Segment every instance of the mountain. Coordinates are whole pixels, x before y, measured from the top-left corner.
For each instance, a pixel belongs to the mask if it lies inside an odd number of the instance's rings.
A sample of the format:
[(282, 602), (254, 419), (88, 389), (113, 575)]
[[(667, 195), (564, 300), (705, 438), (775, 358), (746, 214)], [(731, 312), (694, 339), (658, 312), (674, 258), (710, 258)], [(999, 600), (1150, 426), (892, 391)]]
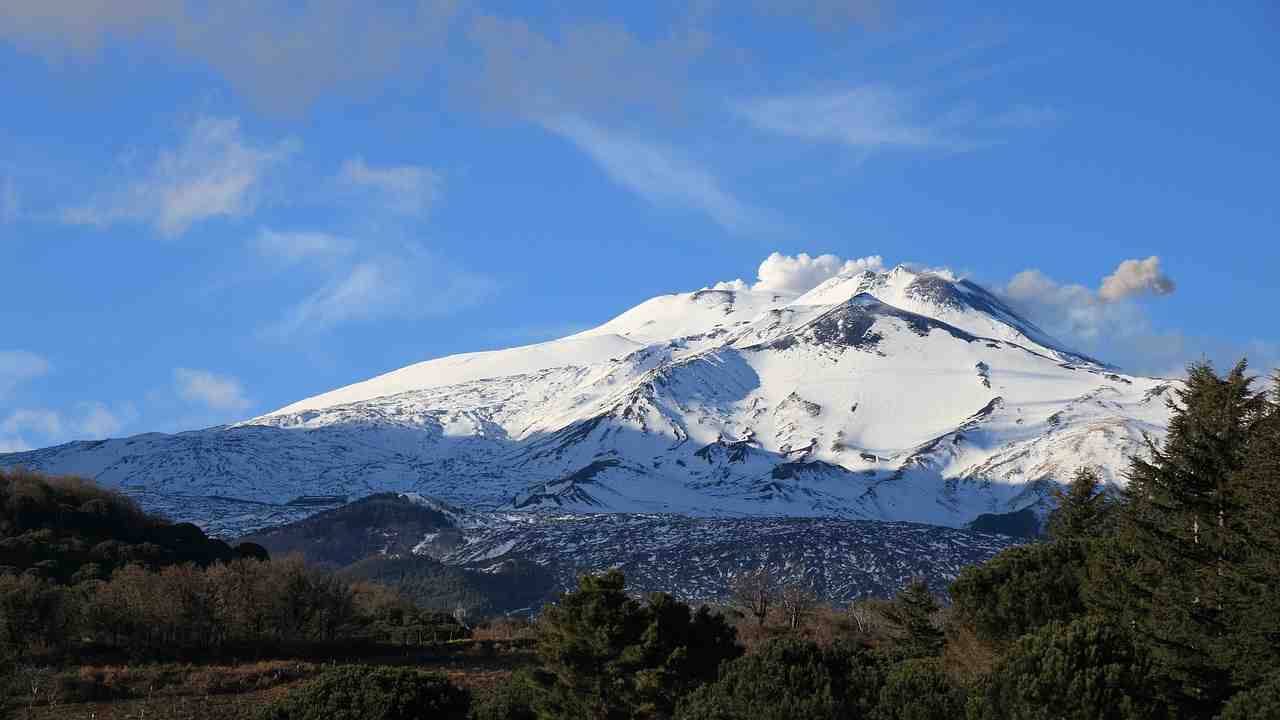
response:
[[(170, 498), (217, 497), (257, 502), (270, 509), (301, 495), (362, 496), (384, 491), (425, 493), (459, 506), (481, 509), (672, 513), (709, 517), (824, 516), (962, 526), (980, 515), (1042, 509), (1048, 489), (1081, 465), (1099, 466), (1106, 481), (1119, 484), (1127, 456), (1144, 450), (1144, 435), (1162, 436), (1169, 416), (1164, 400), (1174, 381), (1132, 376), (1067, 348), (982, 287), (949, 274), (901, 268), (836, 277), (801, 295), (722, 286), (655, 298), (592, 330), (549, 343), (430, 360), (304, 400), (242, 423), (171, 435), (152, 434), (0, 455), (0, 466), (20, 464), (51, 472), (80, 474), (145, 495), (171, 512), (201, 513), (197, 504)], [(253, 527), (253, 513), (246, 513), (234, 529)]]

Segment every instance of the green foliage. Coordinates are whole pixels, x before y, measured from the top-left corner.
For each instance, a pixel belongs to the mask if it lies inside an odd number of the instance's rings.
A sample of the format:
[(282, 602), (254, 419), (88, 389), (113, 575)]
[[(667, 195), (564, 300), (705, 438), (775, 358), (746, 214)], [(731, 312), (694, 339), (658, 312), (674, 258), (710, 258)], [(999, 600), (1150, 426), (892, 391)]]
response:
[(879, 695), (878, 705), (874, 716), (876, 720), (953, 720), (964, 716), (966, 701), (965, 691), (952, 685), (943, 671), (939, 661), (932, 658), (906, 660), (889, 671)]
[(6, 566), (66, 584), (107, 577), (112, 570), (133, 564), (155, 568), (186, 563), (204, 566), (238, 557), (237, 552), (220, 540), (208, 538), (199, 528), (188, 523), (172, 524), (142, 512), (132, 500), (80, 478), (49, 476), (20, 469), (0, 470), (0, 567)]
[(969, 718), (979, 720), (1144, 720), (1170, 717), (1158, 698), (1158, 690), (1150, 658), (1130, 634), (1097, 618), (1084, 618), (1067, 625), (1054, 623), (1019, 640), (997, 664), (986, 685), (969, 700)]
[(1050, 538), (1057, 541), (1078, 541), (1106, 533), (1112, 524), (1113, 508), (1105, 493), (1100, 491), (1101, 480), (1093, 468), (1079, 468), (1065, 490), (1054, 493), (1059, 504), (1050, 515), (1047, 525), (1047, 532)]
[(472, 720), (537, 720), (538, 715), (535, 709), (543, 690), (527, 672), (517, 672), (480, 699), (473, 709)]
[(405, 668), (371, 667), (353, 667), (349, 666), (326, 672), (264, 708), (259, 715), (259, 720), (463, 720), (469, 716), (470, 692), (452, 684), (442, 674), (428, 674)]
[(1257, 612), (1265, 602), (1251, 593), (1276, 586), (1274, 551), (1262, 538), (1275, 533), (1275, 518), (1256, 514), (1269, 503), (1263, 486), (1274, 486), (1278, 479), (1274, 464), (1262, 463), (1256, 483), (1249, 480), (1252, 450), (1265, 442), (1265, 429), (1275, 412), (1263, 393), (1254, 391), (1243, 360), (1225, 376), (1218, 376), (1207, 363), (1190, 366), (1186, 384), (1169, 403), (1174, 411), (1164, 447), (1151, 447), (1151, 459), (1133, 458), (1126, 501), (1120, 514), (1118, 538), (1101, 561), (1090, 599), (1102, 611), (1131, 622), (1167, 679), (1168, 697), (1186, 715), (1209, 715), (1216, 711), (1239, 683), (1277, 661), (1276, 615)]
[(1220, 720), (1273, 720), (1280, 717), (1280, 674), (1274, 674), (1260, 685), (1252, 689), (1238, 694), (1229, 701), (1220, 716)]
[(929, 657), (939, 655), (944, 643), (944, 631), (934, 623), (934, 616), (941, 609), (925, 580), (918, 578), (909, 582), (897, 595), (893, 603), (887, 606), (885, 613), (888, 619), (899, 628), (900, 633), (893, 651), (898, 657), (907, 658)]
[(956, 614), (960, 620), (971, 624), (981, 639), (997, 645), (1005, 645), (1054, 621), (1068, 622), (1084, 613), (1085, 605), (1081, 598), (1080, 587), (1087, 563), (1087, 544), (1077, 541), (1059, 541), (1008, 548), (983, 564), (965, 568), (949, 588)]
[(813, 720), (838, 720), (867, 717), (876, 707), (884, 673), (871, 652), (841, 644), (825, 649), (813, 643), (791, 638), (773, 640), (756, 652), (733, 661), (724, 666), (717, 681), (694, 691), (680, 705), (676, 715), (677, 720), (791, 720), (798, 717)]
[(653, 594), (644, 605), (626, 595), (624, 574), (614, 569), (601, 575), (580, 577), (578, 590), (561, 596), (558, 603), (546, 606), (539, 624), (538, 653), (547, 674), (545, 703), (553, 716), (571, 718), (617, 718), (669, 716), (679, 698), (693, 688), (714, 678), (720, 664), (741, 654), (734, 630), (719, 616), (702, 607), (696, 612), (665, 594)]

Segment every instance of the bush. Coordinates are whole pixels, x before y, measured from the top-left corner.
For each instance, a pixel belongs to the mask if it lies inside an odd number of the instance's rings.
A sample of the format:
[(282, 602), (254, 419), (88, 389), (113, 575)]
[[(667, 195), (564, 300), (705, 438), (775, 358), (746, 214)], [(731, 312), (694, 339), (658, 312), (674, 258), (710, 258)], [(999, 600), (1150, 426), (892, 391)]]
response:
[(951, 685), (936, 658), (906, 660), (898, 665), (888, 674), (879, 696), (879, 702), (875, 716), (876, 720), (952, 720), (963, 716), (965, 709), (965, 692)]
[(471, 720), (537, 720), (538, 716), (536, 708), (541, 689), (535, 680), (523, 672), (517, 672), (508, 679), (496, 686), (476, 704)]
[(1005, 645), (1052, 622), (1069, 622), (1086, 611), (1079, 592), (1087, 561), (1086, 543), (1077, 541), (1063, 541), (1015, 547), (1003, 551), (984, 564), (965, 568), (950, 588), (957, 618), (962, 622), (972, 625), (980, 639), (1000, 645)]
[(968, 710), (972, 720), (1151, 720), (1168, 717), (1168, 711), (1162, 705), (1148, 652), (1136, 645), (1130, 633), (1090, 616), (1067, 625), (1054, 623), (1018, 641), (997, 664), (985, 687), (970, 698)]
[(1227, 703), (1221, 716), (1221, 720), (1267, 720), (1280, 717), (1280, 674), (1274, 674), (1269, 679), (1254, 689), (1237, 694)]
[(679, 720), (790, 720), (797, 717), (812, 720), (837, 720), (866, 717), (876, 706), (882, 682), (882, 673), (877, 661), (870, 652), (840, 643), (824, 649), (813, 643), (787, 638), (769, 642), (757, 653), (740, 658), (724, 665), (718, 680), (693, 692), (680, 705), (676, 715)]
[(397, 668), (348, 666), (328, 671), (266, 707), (259, 715), (260, 720), (466, 720), (470, 707), (470, 692), (454, 685), (443, 675), (423, 673), (412, 669)]
[(625, 576), (618, 570), (595, 576), (583, 576), (576, 591), (561, 596), (557, 605), (548, 605), (539, 621), (538, 654), (548, 675), (547, 690), (548, 711), (557, 716), (624, 717), (632, 714), (669, 716), (680, 699), (695, 687), (714, 680), (720, 664), (741, 654), (734, 631), (721, 616), (712, 614), (705, 606), (695, 612), (666, 594), (654, 593), (643, 605), (625, 593)]

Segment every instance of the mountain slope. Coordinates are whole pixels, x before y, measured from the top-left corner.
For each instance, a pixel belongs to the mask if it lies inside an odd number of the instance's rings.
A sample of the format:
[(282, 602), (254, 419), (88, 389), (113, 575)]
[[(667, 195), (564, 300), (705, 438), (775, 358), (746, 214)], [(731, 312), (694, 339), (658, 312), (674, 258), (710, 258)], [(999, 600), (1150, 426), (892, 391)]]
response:
[(428, 361), (287, 406), (248, 422), (175, 435), (153, 434), (0, 456), (0, 464), (85, 474), (107, 483), (163, 494), (216, 495), (276, 503), (311, 493), (360, 496), (382, 491), (419, 491), (469, 508), (682, 513), (707, 516), (780, 515), (906, 520), (960, 527), (981, 514), (1040, 507), (1050, 485), (1081, 465), (1099, 465), (1105, 479), (1118, 483), (1126, 456), (1143, 451), (1143, 434), (1161, 435), (1169, 414), (1163, 400), (1171, 381), (1125, 376), (1060, 344), (981, 287), (946, 274), (898, 269), (837, 277), (798, 297), (764, 291), (711, 289), (653, 299), (593, 330), (550, 343)]

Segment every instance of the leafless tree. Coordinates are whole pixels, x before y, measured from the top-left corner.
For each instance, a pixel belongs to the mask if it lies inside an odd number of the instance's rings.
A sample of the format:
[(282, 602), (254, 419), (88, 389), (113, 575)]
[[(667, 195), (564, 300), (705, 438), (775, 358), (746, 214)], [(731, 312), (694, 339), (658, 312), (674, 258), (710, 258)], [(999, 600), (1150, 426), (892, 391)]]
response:
[(776, 576), (767, 566), (762, 565), (753, 569), (738, 572), (729, 579), (729, 588), (731, 600), (756, 618), (759, 626), (763, 626), (769, 610), (777, 595), (778, 583)]
[(783, 584), (780, 597), (787, 620), (789, 628), (794, 631), (800, 628), (804, 620), (817, 604), (817, 597), (807, 582), (802, 578), (798, 578)]

